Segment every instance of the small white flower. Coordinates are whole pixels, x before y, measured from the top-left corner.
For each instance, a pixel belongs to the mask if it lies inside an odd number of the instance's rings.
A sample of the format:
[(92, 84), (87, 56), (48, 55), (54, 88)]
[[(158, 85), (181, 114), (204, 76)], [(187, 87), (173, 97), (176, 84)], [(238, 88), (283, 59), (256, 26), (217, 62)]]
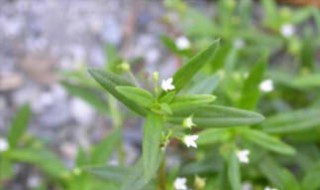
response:
[(176, 46), (179, 50), (185, 50), (190, 48), (190, 42), (185, 36), (181, 36), (177, 38), (175, 42)]
[(290, 37), (295, 33), (295, 29), (293, 25), (291, 24), (285, 24), (281, 26), (281, 34), (285, 37)]
[(273, 91), (274, 87), (273, 85), (273, 81), (271, 79), (267, 79), (267, 80), (262, 81), (259, 86), (260, 90), (264, 92), (269, 92)]
[(3, 152), (9, 149), (9, 145), (6, 139), (0, 138), (0, 152)]
[(264, 190), (278, 190), (275, 188), (271, 188), (267, 186), (267, 187), (264, 188)]
[(162, 80), (161, 87), (164, 91), (174, 90), (175, 88), (176, 87), (172, 84), (173, 82), (173, 78), (169, 78), (166, 80)]
[(187, 188), (186, 184), (187, 180), (186, 178), (182, 178), (178, 177), (179, 178), (176, 178), (174, 182), (174, 186), (175, 190), (187, 190)]
[(193, 123), (193, 119), (192, 116), (190, 116), (186, 118), (183, 120), (183, 127), (190, 128), (191, 128), (195, 126), (197, 126)]
[(245, 150), (241, 150), (236, 152), (236, 155), (238, 159), (241, 163), (245, 163), (245, 164), (249, 163), (249, 157), (250, 151), (246, 149)]
[(245, 45), (245, 44), (244, 40), (240, 38), (236, 38), (233, 42), (233, 45), (235, 49), (242, 49)]
[(187, 147), (192, 147), (197, 148), (197, 145), (195, 141), (197, 140), (199, 136), (197, 135), (186, 135), (185, 137), (184, 135), (183, 141)]

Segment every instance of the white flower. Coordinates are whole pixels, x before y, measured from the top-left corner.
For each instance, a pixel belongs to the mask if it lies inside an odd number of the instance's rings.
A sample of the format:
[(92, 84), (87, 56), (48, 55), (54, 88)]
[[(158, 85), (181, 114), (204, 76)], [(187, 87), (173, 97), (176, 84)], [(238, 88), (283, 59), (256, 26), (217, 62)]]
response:
[(199, 136), (197, 135), (186, 135), (185, 137), (184, 135), (183, 141), (186, 145), (188, 147), (192, 147), (197, 148), (197, 145), (195, 141), (197, 140)]
[(6, 139), (0, 138), (0, 152), (3, 152), (9, 149), (9, 145)]
[(192, 116), (190, 116), (188, 117), (183, 120), (183, 127), (190, 128), (194, 127), (195, 126), (196, 126), (193, 122)]
[(180, 36), (180, 37), (176, 39), (175, 43), (177, 48), (180, 50), (185, 50), (190, 48), (190, 41), (184, 36)]
[(285, 37), (290, 37), (295, 33), (295, 29), (293, 25), (291, 24), (285, 24), (281, 26), (281, 34)]
[(250, 151), (246, 149), (245, 150), (241, 150), (236, 152), (236, 155), (238, 159), (241, 163), (245, 163), (245, 164), (249, 163), (249, 157)]
[(273, 85), (273, 81), (271, 79), (267, 79), (267, 80), (262, 81), (259, 86), (260, 90), (264, 92), (269, 92), (273, 91), (274, 87)]
[(186, 185), (187, 179), (185, 178), (178, 178), (180, 177), (176, 178), (174, 182), (174, 186), (175, 190), (187, 190), (187, 186)]
[(235, 49), (242, 49), (245, 45), (245, 44), (244, 40), (240, 38), (236, 38), (233, 42), (233, 45)]
[(162, 80), (161, 87), (164, 91), (174, 90), (175, 88), (176, 87), (172, 84), (173, 82), (173, 78), (169, 78), (166, 80)]
[(267, 187), (264, 188), (264, 190), (278, 190), (275, 188), (271, 188), (267, 186)]

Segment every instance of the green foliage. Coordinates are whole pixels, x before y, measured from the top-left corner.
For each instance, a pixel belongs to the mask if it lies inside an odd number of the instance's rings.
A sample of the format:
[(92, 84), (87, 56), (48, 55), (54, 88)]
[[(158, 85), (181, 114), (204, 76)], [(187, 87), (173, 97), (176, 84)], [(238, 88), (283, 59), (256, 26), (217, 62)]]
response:
[(26, 129), (27, 128), (30, 116), (30, 109), (29, 105), (23, 105), (18, 111), (12, 122), (8, 136), (8, 139), (10, 147), (15, 147), (18, 145), (18, 141), (20, 140)]
[(144, 128), (143, 127), (142, 151), (143, 173), (146, 180), (147, 182), (148, 178), (150, 178), (154, 177), (156, 173), (159, 166), (159, 160), (161, 160), (160, 143), (161, 145), (161, 137), (163, 129), (163, 121), (162, 116), (151, 113), (149, 113), (146, 118), (146, 120)]

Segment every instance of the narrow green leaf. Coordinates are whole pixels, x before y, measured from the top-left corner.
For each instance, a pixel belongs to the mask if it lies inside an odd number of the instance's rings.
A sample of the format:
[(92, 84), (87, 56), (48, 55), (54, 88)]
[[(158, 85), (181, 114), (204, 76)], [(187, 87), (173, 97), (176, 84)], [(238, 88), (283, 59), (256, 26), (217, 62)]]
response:
[(309, 75), (298, 77), (293, 81), (293, 85), (296, 87), (301, 88), (307, 88), (307, 89), (320, 87), (320, 74), (309, 74)]
[(9, 158), (19, 162), (29, 163), (34, 165), (38, 167), (45, 172), (51, 176), (56, 178), (60, 178), (63, 174), (67, 172), (67, 170), (56, 155), (42, 147), (43, 148), (32, 148), (14, 149), (10, 149), (7, 153), (6, 151), (6, 156)]
[(0, 155), (0, 170), (1, 168), (0, 175), (0, 181), (3, 181), (12, 179), (12, 176), (13, 178), (15, 174), (14, 169), (14, 163), (10, 160), (5, 158), (4, 156)]
[(79, 147), (78, 150), (76, 158), (76, 166), (79, 167), (85, 166), (90, 164), (89, 156), (86, 154), (85, 150), (81, 147)]
[(145, 125), (143, 129), (142, 155), (143, 165), (144, 175), (145, 179), (152, 178), (156, 173), (159, 165), (156, 163), (158, 163), (161, 156), (160, 150), (161, 138), (163, 127), (163, 120), (161, 115), (157, 115), (152, 113), (149, 113), (146, 118)]
[[(150, 181), (153, 177), (152, 175), (148, 176), (144, 175), (144, 171), (143, 166), (144, 168), (143, 162), (143, 158), (140, 158), (136, 164), (132, 167), (125, 177), (122, 184), (121, 190), (146, 190), (148, 189), (147, 186)], [(158, 159), (158, 161), (156, 164), (158, 167), (160, 164), (160, 160), (162, 159)]]
[(217, 143), (223, 141), (225, 139), (229, 138), (231, 134), (230, 135), (229, 130), (223, 129), (206, 129), (208, 130), (204, 130), (199, 133), (198, 132), (199, 139), (198, 137), (197, 144), (199, 145), (203, 145)]
[(9, 144), (11, 148), (16, 147), (18, 143), (18, 142), (26, 130), (29, 123), (30, 115), (30, 109), (29, 105), (25, 105), (21, 107), (16, 114), (12, 122), (11, 126), (9, 130), (8, 137)]
[(270, 157), (266, 156), (259, 162), (259, 168), (262, 173), (273, 185), (275, 187), (279, 189), (298, 190), (300, 189), (298, 181), (295, 178), (290, 172), (290, 171), (285, 168), (282, 167), (274, 160)]
[(144, 116), (146, 115), (146, 111), (145, 109), (123, 95), (116, 90), (117, 85), (118, 86), (133, 86), (133, 85), (124, 79), (114, 74), (109, 72), (105, 72), (101, 70), (95, 69), (90, 69), (88, 70), (92, 77), (105, 89), (111, 94), (125, 105), (130, 109), (140, 115)]
[(266, 67), (266, 63), (265, 58), (263, 58), (252, 68), (248, 77), (245, 81), (243, 87), (242, 86), (241, 96), (239, 102), (239, 108), (250, 110), (254, 110), (257, 104), (259, 98), (260, 92), (259, 85), (263, 78), (264, 72)]
[(271, 133), (284, 133), (297, 132), (309, 129), (316, 127), (320, 125), (320, 110), (312, 109), (306, 109), (302, 110), (299, 110), (287, 113), (282, 113), (272, 117), (269, 117), (261, 126), (264, 131)]
[(93, 167), (83, 168), (84, 171), (89, 173), (99, 178), (106, 180), (112, 181), (118, 183), (122, 183), (130, 168), (124, 168), (116, 166), (104, 166), (102, 167)]
[(151, 107), (153, 102), (153, 97), (151, 93), (143, 89), (138, 88), (134, 87), (124, 86), (119, 86), (115, 88), (120, 93), (125, 96), (129, 99), (135, 102), (139, 105), (146, 107)]
[(237, 157), (234, 151), (229, 155), (228, 160), (228, 178), (230, 182), (231, 186), (233, 190), (240, 190), (241, 188), (241, 180), (240, 165)]
[(92, 153), (91, 163), (95, 165), (101, 164), (105, 164), (107, 160), (111, 157), (119, 142), (121, 137), (121, 133), (120, 129), (115, 129), (111, 134), (106, 137), (97, 145), (93, 148)]
[(215, 96), (207, 94), (202, 94), (204, 95), (190, 95), (180, 96), (176, 96), (170, 104), (170, 106), (173, 112), (174, 112), (185, 109), (190, 109), (213, 102), (216, 98)]
[(318, 190), (320, 187), (320, 180), (319, 182), (320, 176), (320, 163), (318, 163), (315, 165), (308, 171), (303, 179), (302, 184), (302, 190)]
[(182, 67), (177, 71), (173, 77), (173, 84), (174, 82), (176, 92), (179, 92), (184, 86), (184, 85), (188, 83), (191, 79), (204, 65), (210, 61), (214, 54), (219, 44), (218, 41), (215, 41), (205, 50), (201, 52), (195, 56)]
[(195, 124), (199, 127), (226, 127), (239, 126), (252, 125), (260, 122), (265, 119), (263, 116), (257, 113), (244, 110), (227, 107), (214, 105), (206, 105), (200, 107), (196, 109), (190, 109), (180, 110), (177, 112), (173, 112), (173, 115), (167, 117), (168, 122), (175, 124), (181, 124), (184, 119), (189, 116), (193, 114), (193, 119)]
[(242, 130), (241, 133), (244, 138), (268, 150), (276, 152), (280, 154), (286, 154), (291, 155), (295, 154), (295, 149), (292, 147), (284, 143), (278, 139), (267, 134), (256, 130), (251, 130), (247, 129), (249, 130)]
[(72, 95), (80, 98), (87, 102), (95, 108), (102, 113), (106, 114), (108, 113), (107, 104), (106, 100), (102, 97), (98, 90), (91, 87), (86, 86), (82, 85), (73, 84), (69, 82), (65, 81), (61, 81), (62, 84), (68, 92)]
[(199, 81), (196, 81), (194, 86), (190, 89), (189, 88), (188, 93), (193, 94), (210, 94), (215, 90), (218, 85), (219, 80), (219, 76), (215, 75), (214, 75), (212, 76), (211, 76)]

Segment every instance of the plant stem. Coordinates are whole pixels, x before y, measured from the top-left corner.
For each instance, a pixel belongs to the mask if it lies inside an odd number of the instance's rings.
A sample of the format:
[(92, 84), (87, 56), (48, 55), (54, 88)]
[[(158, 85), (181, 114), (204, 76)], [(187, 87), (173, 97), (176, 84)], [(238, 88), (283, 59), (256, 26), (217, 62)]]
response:
[(166, 160), (164, 155), (161, 165), (160, 164), (160, 168), (158, 174), (159, 188), (162, 190), (166, 190)]
[(123, 166), (125, 162), (125, 154), (123, 149), (122, 136), (122, 125), (123, 125), (121, 113), (117, 105), (117, 102), (115, 98), (111, 96), (108, 96), (108, 101), (111, 115), (112, 119), (113, 126), (115, 130), (119, 130), (119, 142), (117, 146), (118, 161), (120, 166)]

